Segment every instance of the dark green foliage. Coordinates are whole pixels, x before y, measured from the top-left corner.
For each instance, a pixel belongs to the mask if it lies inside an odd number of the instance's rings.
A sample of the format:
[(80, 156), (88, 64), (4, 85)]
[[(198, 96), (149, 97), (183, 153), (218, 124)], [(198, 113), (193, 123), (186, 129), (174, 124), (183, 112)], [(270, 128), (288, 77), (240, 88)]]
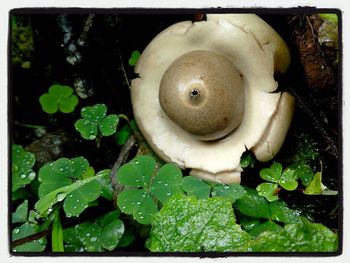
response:
[(22, 146), (13, 144), (15, 145), (12, 145), (12, 190), (13, 192), (30, 183), (35, 179), (36, 175), (32, 168), (34, 165), (36, 160), (34, 154), (30, 152), (25, 151)]
[[(125, 229), (124, 223), (119, 219), (120, 212), (117, 209), (104, 215), (98, 218), (93, 222), (88, 221), (75, 226), (64, 230), (64, 250), (67, 252), (71, 251), (74, 252), (85, 252), (83, 251), (91, 252), (112, 251), (118, 246), (124, 235)], [(132, 235), (128, 231), (126, 238), (132, 241), (133, 239)]]

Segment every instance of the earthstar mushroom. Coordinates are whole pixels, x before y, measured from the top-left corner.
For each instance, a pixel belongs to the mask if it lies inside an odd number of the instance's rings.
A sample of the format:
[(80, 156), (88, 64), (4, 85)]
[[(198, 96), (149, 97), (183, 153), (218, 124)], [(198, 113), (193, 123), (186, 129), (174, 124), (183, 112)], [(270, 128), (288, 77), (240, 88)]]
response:
[(224, 183), (240, 183), (240, 157), (246, 149), (252, 149), (258, 160), (265, 161), (272, 159), (277, 153), (282, 145), (288, 130), (294, 110), (294, 98), (286, 92), (276, 92), (278, 84), (274, 79), (274, 73), (284, 73), (288, 68), (290, 57), (287, 46), (282, 39), (270, 26), (257, 16), (252, 14), (207, 14), (207, 21), (196, 22), (186, 21), (177, 23), (164, 30), (151, 41), (143, 52), (135, 68), (135, 72), (139, 74), (139, 78), (133, 79), (131, 87), (131, 97), (135, 119), (139, 127), (152, 149), (165, 161), (175, 163), (182, 168), (191, 168), (191, 174), (204, 179)]

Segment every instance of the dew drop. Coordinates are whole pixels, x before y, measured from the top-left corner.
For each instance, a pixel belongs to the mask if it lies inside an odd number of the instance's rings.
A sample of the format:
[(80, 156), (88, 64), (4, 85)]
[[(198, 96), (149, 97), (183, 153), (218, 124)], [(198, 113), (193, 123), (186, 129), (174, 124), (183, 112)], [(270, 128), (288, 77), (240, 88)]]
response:
[(95, 236), (94, 236), (90, 238), (90, 241), (94, 243), (95, 242), (97, 241), (97, 237)]
[(30, 180), (34, 180), (36, 175), (35, 172), (30, 172), (28, 176), (28, 177)]
[(58, 202), (63, 201), (66, 196), (66, 193), (59, 193), (56, 195), (56, 199)]
[(20, 177), (22, 179), (26, 178), (26, 174), (21, 174)]
[(214, 196), (218, 195), (217, 194), (216, 191), (212, 191), (211, 195)]
[(72, 217), (72, 214), (68, 213), (66, 215), (67, 219), (68, 218)]
[(86, 233), (86, 235), (88, 238), (91, 234), (92, 233)]
[(126, 206), (123, 206), (122, 208), (123, 210), (126, 209)]
[(89, 136), (89, 140), (90, 138), (91, 140), (96, 138), (96, 136), (92, 134)]
[(144, 219), (144, 216), (140, 216), (140, 219)]
[(15, 233), (13, 234), (17, 234), (21, 231), (19, 230), (21, 229), (15, 228), (13, 232)]
[(44, 240), (42, 239), (40, 239), (38, 240), (39, 244), (43, 245), (44, 244)]
[(224, 189), (227, 190), (231, 189), (230, 188), (230, 186), (228, 185), (224, 185)]
[(142, 203), (139, 201), (135, 204), (140, 205)]
[(147, 196), (144, 194), (143, 193), (141, 197), (143, 197), (143, 198)]
[(168, 184), (166, 183), (163, 185), (168, 186)]
[(139, 161), (137, 160), (134, 162), (137, 166), (139, 163)]
[(168, 191), (167, 196), (169, 196), (173, 193), (169, 192)]

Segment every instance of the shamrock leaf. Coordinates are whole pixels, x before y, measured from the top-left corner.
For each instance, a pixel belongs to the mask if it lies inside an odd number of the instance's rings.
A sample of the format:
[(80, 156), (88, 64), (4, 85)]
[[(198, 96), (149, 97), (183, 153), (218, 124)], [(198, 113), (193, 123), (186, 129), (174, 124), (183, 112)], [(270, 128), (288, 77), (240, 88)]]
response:
[(18, 145), (12, 145), (12, 190), (13, 192), (30, 183), (35, 179), (36, 175), (36, 174), (32, 169), (35, 163), (35, 156), (33, 153), (27, 152), (24, 150), (22, 146)]
[(48, 93), (43, 94), (39, 99), (40, 105), (41, 103), (42, 108), (45, 112), (50, 114), (55, 113), (59, 110), (60, 111), (64, 113), (68, 113), (73, 112), (79, 101), (77, 96), (73, 95), (73, 91), (72, 87), (55, 84), (56, 85), (53, 85), (49, 88)]
[(89, 106), (82, 108), (81, 113), (82, 119), (78, 119), (75, 123), (75, 129), (80, 132), (81, 136), (85, 139), (90, 140), (96, 139), (99, 130), (103, 136), (109, 136), (115, 133), (119, 120), (119, 116), (112, 114), (106, 116), (107, 112), (107, 108), (105, 104), (97, 104), (93, 106)]
[(258, 185), (256, 189), (258, 192), (258, 194), (266, 198), (268, 201), (272, 202), (278, 199), (278, 195), (277, 194), (279, 189), (277, 184), (273, 183), (262, 183)]
[(211, 186), (207, 183), (200, 179), (192, 176), (185, 176), (186, 177), (183, 177), (182, 183), (181, 185), (184, 191), (190, 196), (194, 196), (198, 199), (204, 199), (209, 197), (211, 189)]
[(40, 184), (38, 190), (40, 200), (35, 204), (35, 208), (41, 217), (45, 217), (51, 213), (53, 205), (64, 200), (64, 210), (67, 217), (73, 216), (77, 216), (88, 207), (89, 203), (97, 199), (101, 193), (101, 183), (96, 180), (98, 176), (91, 176), (81, 180), (89, 167), (88, 161), (82, 157), (72, 158), (73, 159), (61, 158), (51, 163), (46, 164), (40, 168), (38, 177), (39, 177)]
[(181, 186), (182, 180), (182, 174), (180, 169), (176, 166), (172, 164), (166, 164), (159, 169), (155, 175), (156, 161), (152, 156), (144, 155), (142, 156), (138, 156), (129, 162), (120, 167), (116, 175), (119, 183), (126, 186), (126, 189), (119, 194), (117, 201), (118, 206), (123, 213), (132, 215), (134, 219), (143, 224), (150, 224), (152, 214), (158, 211), (157, 204), (158, 200), (164, 203), (173, 193), (183, 193)]
[(270, 168), (265, 168), (260, 171), (260, 177), (265, 180), (270, 182), (277, 183), (278, 183), (279, 180), (282, 173), (282, 165), (279, 163), (273, 163)]
[(211, 194), (213, 196), (223, 196), (229, 198), (233, 204), (236, 200), (237, 200), (244, 196), (244, 195), (246, 192), (242, 186), (238, 184), (224, 184), (226, 185), (220, 184), (216, 184), (218, 185), (214, 185)]
[(182, 173), (180, 169), (176, 166), (172, 164), (164, 164), (159, 170), (150, 187), (150, 192), (156, 197), (163, 203), (165, 203), (169, 197), (173, 194), (178, 193), (182, 193), (181, 185), (182, 181)]

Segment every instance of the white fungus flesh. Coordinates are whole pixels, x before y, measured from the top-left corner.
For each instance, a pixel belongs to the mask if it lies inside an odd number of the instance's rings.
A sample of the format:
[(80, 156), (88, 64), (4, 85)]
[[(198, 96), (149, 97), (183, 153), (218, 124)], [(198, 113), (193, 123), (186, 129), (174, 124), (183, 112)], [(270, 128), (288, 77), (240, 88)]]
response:
[[(142, 54), (135, 68), (135, 72), (139, 74), (139, 78), (133, 79), (131, 87), (131, 96), (134, 114), (137, 124), (148, 142), (155, 152), (166, 161), (175, 163), (184, 168), (190, 168), (192, 175), (208, 180), (224, 183), (239, 183), (241, 170), (240, 159), (243, 152), (247, 149), (255, 148), (265, 160), (274, 156), (282, 144), (290, 122), (293, 110), (293, 105), (287, 101), (288, 107), (284, 107), (281, 103), (284, 97), (281, 92), (276, 92), (277, 84), (273, 77), (274, 73), (283, 72), (287, 69), (289, 62), (289, 55), (287, 47), (281, 38), (271, 27), (254, 14), (231, 14), (215, 15), (207, 15), (207, 21), (193, 23), (189, 21), (181, 22), (173, 25), (163, 31), (151, 41)], [(223, 132), (210, 137), (212, 132), (198, 135), (180, 121), (164, 111), (159, 99), (161, 83), (164, 75), (175, 61), (186, 54), (192, 54), (197, 51), (202, 51), (224, 57), (233, 67), (239, 77), (235, 82), (241, 85), (242, 105), (242, 114), (234, 108), (233, 113), (238, 113), (235, 118), (239, 119), (236, 124), (231, 126)], [(265, 146), (261, 141), (269, 139), (269, 145), (274, 149), (270, 155), (263, 155)], [(274, 142), (275, 134), (279, 135), (277, 126), (283, 126), (282, 136)], [(282, 119), (283, 125), (270, 124), (274, 119), (278, 122)], [(187, 109), (186, 114), (190, 115), (191, 111)], [(236, 97), (228, 92), (227, 96)], [(280, 110), (286, 111), (279, 115)], [(201, 122), (211, 122), (205, 119)], [(232, 101), (233, 106), (237, 101)], [(238, 90), (233, 94), (239, 94)]]

